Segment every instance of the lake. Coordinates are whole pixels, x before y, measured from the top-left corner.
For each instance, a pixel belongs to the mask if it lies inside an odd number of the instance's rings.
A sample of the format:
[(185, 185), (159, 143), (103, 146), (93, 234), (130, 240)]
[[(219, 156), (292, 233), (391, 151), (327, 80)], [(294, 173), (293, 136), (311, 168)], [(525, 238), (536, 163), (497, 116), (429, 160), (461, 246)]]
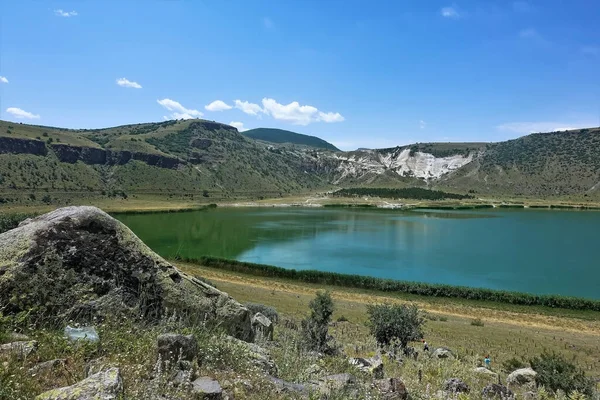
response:
[(115, 216), (128, 226), (151, 248), (164, 257), (180, 256), (193, 258), (207, 255), (297, 269), (310, 269), (404, 280), (488, 288), (542, 294), (557, 294), (600, 299), (600, 212), (586, 211), (524, 210), (477, 210), (455, 211), (424, 210), (414, 211), (312, 208), (218, 208), (208, 210), (174, 213), (135, 214)]

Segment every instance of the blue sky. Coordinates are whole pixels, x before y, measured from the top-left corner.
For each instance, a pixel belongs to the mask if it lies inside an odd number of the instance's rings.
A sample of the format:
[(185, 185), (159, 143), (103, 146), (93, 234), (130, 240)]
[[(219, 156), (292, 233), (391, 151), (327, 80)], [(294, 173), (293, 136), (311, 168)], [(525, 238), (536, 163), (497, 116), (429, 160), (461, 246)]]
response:
[(197, 117), (235, 124), (241, 128), (276, 127), (319, 136), (343, 148), (382, 147), (426, 141), (499, 141), (533, 132), (600, 125), (600, 1), (435, 1), (267, 0), (63, 1), (0, 1), (0, 119), (71, 128), (94, 128), (183, 117)]

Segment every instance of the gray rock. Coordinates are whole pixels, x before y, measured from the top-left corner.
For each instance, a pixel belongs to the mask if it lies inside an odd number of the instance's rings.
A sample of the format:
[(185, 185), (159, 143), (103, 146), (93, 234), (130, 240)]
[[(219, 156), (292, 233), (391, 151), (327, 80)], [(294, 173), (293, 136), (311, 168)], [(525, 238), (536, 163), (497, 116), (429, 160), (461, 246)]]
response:
[(84, 374), (86, 378), (96, 374), (102, 372), (106, 371), (112, 368), (118, 367), (112, 363), (108, 362), (104, 356), (99, 358), (90, 360), (85, 364), (84, 370)]
[(157, 346), (158, 354), (163, 364), (175, 367), (179, 362), (184, 361), (192, 362), (197, 357), (198, 351), (198, 345), (194, 335), (183, 335), (179, 334), (169, 333), (158, 336), (157, 341)]
[(201, 377), (192, 382), (192, 392), (196, 399), (209, 400), (221, 400), (223, 397), (223, 392), (219, 382), (209, 377)]
[(277, 389), (278, 393), (283, 394), (297, 394), (305, 396), (308, 396), (309, 392), (309, 388), (311, 385), (302, 384), (296, 383), (291, 383), (278, 378), (272, 376), (268, 376), (268, 379), (274, 384)]
[(504, 400), (514, 399), (515, 397), (514, 393), (504, 385), (492, 383), (488, 385), (483, 389), (482, 394), (483, 398), (498, 398)]
[(535, 380), (537, 373), (533, 369), (529, 368), (522, 368), (514, 371), (508, 375), (507, 379), (507, 383), (509, 387), (514, 386), (531, 385), (535, 385)]
[[(231, 335), (250, 342), (253, 338), (250, 311), (224, 293), (180, 271), (153, 252), (123, 224), (97, 208), (88, 206), (62, 208), (35, 218), (17, 228), (0, 234), (0, 302), (3, 306), (3, 313), (10, 315), (36, 308), (41, 314), (52, 306), (54, 322), (69, 320), (85, 322), (94, 317), (142, 317), (151, 322), (162, 318), (168, 310), (186, 318), (190, 323), (215, 321)], [(38, 303), (39, 296), (21, 296), (23, 292), (35, 294), (42, 285), (46, 291), (43, 298), (52, 299), (53, 304)]]
[(0, 345), (0, 354), (13, 355), (20, 359), (26, 358), (37, 350), (38, 345), (38, 341), (32, 340), (34, 341), (23, 341), (13, 342), (5, 344)]
[(431, 354), (432, 357), (440, 359), (453, 358), (454, 356), (451, 350), (447, 348), (443, 347), (439, 347), (441, 348), (436, 348)]
[(444, 384), (444, 389), (446, 392), (455, 393), (468, 393), (470, 390), (468, 386), (465, 382), (460, 379), (456, 378), (451, 378), (447, 380), (446, 380)]
[(253, 332), (257, 341), (264, 340), (272, 341), (273, 339), (274, 327), (272, 321), (261, 313), (257, 313), (252, 317), (251, 321)]
[(250, 362), (259, 369), (268, 374), (274, 376), (278, 376), (278, 367), (272, 359), (270, 355), (269, 351), (264, 348), (253, 343), (247, 343), (230, 336), (226, 338), (231, 341), (244, 348), (248, 357)]
[(374, 386), (377, 387), (380, 393), (383, 400), (408, 400), (408, 391), (404, 383), (398, 378), (388, 378), (374, 381)]
[(358, 369), (362, 371), (372, 375), (376, 379), (382, 379), (384, 374), (384, 366), (381, 358), (378, 354), (376, 357), (366, 359), (364, 358), (350, 358), (349, 360), (350, 364), (352, 364), (358, 367)]
[(327, 396), (333, 391), (341, 391), (347, 389), (352, 386), (356, 383), (356, 379), (353, 375), (346, 373), (330, 375), (320, 379), (317, 383), (319, 392)]
[(478, 367), (473, 370), (476, 374), (485, 375), (489, 376), (490, 378), (497, 377), (497, 374), (487, 368), (483, 367)]
[(71, 386), (48, 391), (37, 396), (35, 400), (111, 400), (121, 398), (123, 387), (121, 376), (118, 368), (112, 368), (110, 370), (93, 375)]
[(64, 366), (66, 359), (55, 359), (49, 361), (43, 362), (36, 365), (28, 370), (28, 373), (33, 376), (34, 375), (43, 374), (51, 372), (56, 368), (61, 367), (59, 366)]
[(95, 342), (99, 341), (99, 337), (95, 327), (91, 326), (74, 328), (66, 325), (64, 332), (66, 338), (73, 341), (82, 340), (86, 341)]

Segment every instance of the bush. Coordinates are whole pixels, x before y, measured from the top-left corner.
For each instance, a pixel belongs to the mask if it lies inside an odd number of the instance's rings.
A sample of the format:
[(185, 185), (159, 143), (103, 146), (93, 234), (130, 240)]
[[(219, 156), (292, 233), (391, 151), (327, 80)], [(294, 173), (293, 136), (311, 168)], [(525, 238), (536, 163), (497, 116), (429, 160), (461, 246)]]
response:
[(471, 321), (471, 325), (474, 326), (482, 327), (484, 326), (484, 322), (479, 318), (478, 318)]
[(418, 308), (414, 305), (393, 305), (383, 304), (381, 305), (367, 305), (367, 311), (369, 318), (369, 326), (370, 330), (380, 345), (388, 345), (394, 341), (398, 340), (404, 349), (410, 341), (418, 340), (423, 337), (423, 333), (422, 329), (425, 321)]
[(308, 349), (324, 353), (330, 353), (333, 349), (328, 343), (328, 325), (331, 320), (331, 316), (334, 310), (334, 305), (331, 296), (329, 292), (323, 292), (319, 291), (309, 305), (311, 312), (309, 317), (302, 321), (302, 330), (305, 343)]
[(337, 318), (337, 322), (348, 322), (349, 320), (343, 315), (341, 315), (341, 316)]
[(275, 308), (265, 305), (257, 303), (246, 303), (245, 306), (250, 310), (252, 314), (260, 313), (270, 319), (273, 323), (277, 323), (279, 319), (279, 316)]
[(542, 386), (550, 389), (556, 392), (559, 389), (567, 393), (575, 391), (585, 394), (589, 397), (593, 397), (594, 385), (592, 380), (585, 375), (584, 371), (573, 364), (569, 363), (562, 355), (555, 353), (543, 353), (543, 354), (530, 360), (531, 368), (537, 372), (536, 382), (538, 386)]
[(505, 373), (509, 374), (515, 370), (527, 367), (527, 365), (525, 361), (513, 357), (513, 358), (507, 360), (502, 363), (501, 368)]

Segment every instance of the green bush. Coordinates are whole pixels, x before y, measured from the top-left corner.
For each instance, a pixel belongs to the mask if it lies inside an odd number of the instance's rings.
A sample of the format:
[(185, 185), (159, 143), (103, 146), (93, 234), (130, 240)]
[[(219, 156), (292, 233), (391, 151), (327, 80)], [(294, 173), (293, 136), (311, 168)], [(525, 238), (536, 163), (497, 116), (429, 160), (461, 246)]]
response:
[(246, 303), (245, 306), (250, 310), (252, 314), (260, 313), (270, 319), (273, 323), (277, 323), (279, 319), (279, 316), (275, 308), (265, 305), (257, 303)]
[(566, 360), (562, 355), (555, 353), (543, 353), (543, 354), (530, 360), (531, 368), (537, 372), (536, 381), (537, 385), (550, 389), (554, 391), (561, 390), (566, 393), (577, 391), (591, 397), (593, 396), (594, 388), (594, 384), (592, 380), (585, 375), (584, 371)]
[(310, 316), (302, 321), (302, 331), (306, 347), (310, 350), (325, 353), (331, 353), (333, 349), (329, 344), (328, 332), (328, 328), (334, 309), (333, 301), (329, 292), (323, 292), (319, 291), (309, 305), (311, 312)]
[(455, 199), (461, 200), (464, 199), (471, 199), (475, 197), (468, 195), (464, 195), (420, 188), (412, 188), (403, 188), (399, 189), (391, 188), (357, 188), (341, 189), (333, 193), (334, 196), (343, 197), (358, 197), (369, 196), (398, 199), (402, 198), (407, 199), (432, 200)]
[(514, 357), (507, 360), (502, 363), (501, 368), (505, 373), (509, 374), (515, 370), (527, 367), (527, 365), (525, 361)]
[(472, 320), (470, 324), (473, 326), (483, 327), (484, 326), (484, 322), (479, 318)]
[(415, 305), (382, 304), (380, 305), (367, 305), (367, 311), (369, 318), (369, 327), (371, 332), (380, 345), (388, 345), (397, 340), (404, 349), (410, 341), (418, 340), (423, 337), (423, 327), (425, 320), (419, 310)]

